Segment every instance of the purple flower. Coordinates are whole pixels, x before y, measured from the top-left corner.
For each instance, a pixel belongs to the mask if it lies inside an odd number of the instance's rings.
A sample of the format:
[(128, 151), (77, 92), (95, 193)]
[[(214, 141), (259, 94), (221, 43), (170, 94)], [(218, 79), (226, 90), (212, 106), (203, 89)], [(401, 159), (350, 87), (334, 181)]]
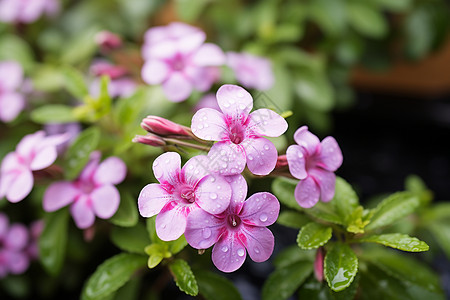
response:
[(152, 85), (162, 84), (164, 92), (168, 99), (175, 102), (179, 102), (188, 98), (194, 88), (200, 91), (205, 91), (209, 89), (214, 82), (218, 79), (220, 74), (217, 66), (223, 65), (226, 59), (224, 53), (217, 45), (209, 43), (204, 43), (206, 36), (204, 32), (199, 29), (186, 24), (174, 22), (166, 26), (154, 27), (148, 30), (144, 38), (145, 39), (142, 51), (145, 62), (142, 71), (142, 77), (145, 82)]
[(215, 166), (221, 175), (232, 175), (240, 173), (244, 170), (246, 164), (252, 173), (259, 175), (268, 175), (274, 168), (277, 161), (277, 151), (273, 143), (261, 136), (277, 137), (284, 133), (288, 126), (286, 121), (281, 116), (269, 109), (259, 109), (250, 113), (253, 106), (252, 96), (243, 88), (233, 85), (223, 85), (217, 92), (217, 101), (222, 113), (216, 110), (208, 108), (201, 109), (193, 116), (191, 128), (193, 133), (198, 137), (205, 140), (218, 141), (211, 149), (208, 155), (215, 162)]
[(38, 242), (42, 232), (43, 232), (44, 226), (44, 221), (42, 220), (38, 220), (31, 223), (30, 228), (30, 241), (28, 246), (26, 250), (28, 255), (31, 259), (38, 259), (39, 257), (39, 249)]
[(187, 242), (193, 247), (199, 249), (205, 249), (215, 244), (212, 253), (212, 259), (215, 266), (220, 270), (224, 272), (232, 272), (241, 267), (245, 260), (247, 251), (253, 261), (258, 262), (262, 262), (268, 259), (273, 252), (274, 244), (274, 236), (266, 226), (273, 224), (278, 217), (280, 205), (276, 197), (269, 193), (263, 192), (254, 194), (245, 200), (247, 192), (247, 183), (242, 175), (236, 175), (227, 177), (232, 189), (232, 195), (230, 204), (227, 210), (220, 214), (213, 215), (201, 210), (194, 211), (188, 216), (185, 235)]
[(0, 120), (4, 122), (9, 122), (15, 119), (18, 115), (23, 109), (25, 105), (25, 101), (23, 95), (17, 92), (21, 86), (23, 81), (23, 70), (20, 64), (13, 61), (4, 61), (0, 63)]
[(89, 89), (91, 95), (97, 97), (100, 95), (100, 91), (101, 81), (100, 77), (105, 75), (109, 77), (110, 81), (108, 85), (108, 92), (111, 97), (126, 97), (131, 96), (135, 91), (138, 85), (131, 78), (127, 77), (127, 70), (122, 67), (114, 65), (108, 62), (104, 61), (97, 61), (92, 64), (90, 72), (96, 77), (92, 82)]
[(308, 208), (312, 207), (320, 200), (327, 202), (333, 198), (335, 190), (335, 185), (336, 177), (334, 173), (341, 165), (343, 160), (342, 153), (336, 140), (332, 137), (326, 137), (321, 143), (315, 135), (308, 131), (308, 126), (303, 126), (294, 133), (294, 139), (298, 145), (292, 145), (288, 147), (286, 154), (289, 166), (290, 172), (294, 177), (300, 180), (295, 190), (295, 196), (296, 200), (301, 207)]
[(227, 63), (232, 69), (235, 73), (237, 80), (243, 85), (248, 88), (254, 88), (260, 90), (268, 90), (273, 86), (274, 80), (271, 63), (268, 59), (250, 54), (246, 53), (227, 52)]
[(29, 265), (29, 258), (26, 252), (26, 248), (28, 244), (29, 236), (27, 228), (23, 225), (17, 223), (13, 224), (9, 224), (9, 220), (7, 216), (0, 212), (0, 279), (10, 274), (20, 274), (26, 271)]
[(221, 176), (209, 173), (208, 168), (209, 158), (203, 155), (196, 156), (187, 161), (185, 165), (181, 169), (181, 159), (179, 154), (174, 152), (167, 152), (156, 158), (153, 164), (153, 171), (160, 184), (149, 184), (143, 188), (139, 196), (138, 203), (140, 214), (145, 217), (151, 217), (157, 214), (156, 221), (156, 230), (158, 237), (165, 241), (175, 240), (181, 236), (184, 232), (186, 227), (186, 220), (189, 214), (198, 210), (213, 213), (221, 213), (228, 207), (231, 195), (231, 188), (227, 181)]
[(0, 22), (13, 23), (31, 23), (37, 20), (42, 14), (46, 14), (50, 16), (54, 15), (58, 12), (60, 8), (60, 4), (58, 0), (0, 0)]
[(32, 172), (49, 167), (57, 159), (57, 145), (63, 143), (68, 139), (68, 135), (55, 135), (46, 137), (42, 130), (32, 134), (26, 135), (18, 144), (15, 151), (7, 154), (3, 160), (0, 169), (0, 199), (5, 196), (9, 201), (14, 203), (22, 200), (31, 192), (34, 182), (34, 180)]
[(51, 184), (45, 192), (43, 200), (43, 207), (45, 211), (52, 212), (70, 204), (70, 210), (76, 224), (81, 229), (85, 229), (93, 225), (96, 216), (103, 219), (110, 219), (116, 212), (120, 203), (120, 196), (119, 192), (115, 186), (123, 181), (126, 175), (126, 166), (122, 160), (117, 157), (109, 157), (100, 163), (100, 152), (96, 151), (91, 154), (91, 158), (77, 179), (73, 181), (62, 181)]

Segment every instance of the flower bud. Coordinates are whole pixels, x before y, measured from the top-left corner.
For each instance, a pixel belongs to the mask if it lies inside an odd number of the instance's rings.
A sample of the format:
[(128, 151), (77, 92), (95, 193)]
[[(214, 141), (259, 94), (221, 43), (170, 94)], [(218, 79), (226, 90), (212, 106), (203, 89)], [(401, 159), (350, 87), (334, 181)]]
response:
[(116, 79), (126, 75), (127, 71), (125, 68), (111, 64), (111, 63), (103, 61), (98, 61), (94, 63), (93, 63), (90, 69), (91, 73), (95, 76), (99, 77), (105, 75), (106, 75), (112, 79)]
[(144, 129), (149, 132), (161, 136), (191, 136), (192, 134), (190, 128), (181, 125), (173, 122), (161, 117), (155, 116), (148, 116), (142, 121), (141, 126)]
[(288, 166), (288, 163), (286, 155), (282, 155), (278, 156), (276, 164), (275, 169), (278, 169)]
[(103, 52), (107, 52), (114, 49), (118, 48), (122, 46), (122, 39), (117, 35), (111, 32), (107, 31), (102, 31), (98, 33), (97, 33), (95, 37), (95, 41), (100, 47)]
[(151, 134), (147, 134), (146, 136), (136, 135), (133, 139), (132, 141), (136, 143), (140, 143), (148, 145), (157, 147), (161, 147), (166, 145), (166, 143), (162, 138)]
[(319, 282), (323, 281), (324, 275), (323, 269), (324, 261), (324, 252), (322, 247), (318, 247), (314, 263), (314, 274), (316, 278)]

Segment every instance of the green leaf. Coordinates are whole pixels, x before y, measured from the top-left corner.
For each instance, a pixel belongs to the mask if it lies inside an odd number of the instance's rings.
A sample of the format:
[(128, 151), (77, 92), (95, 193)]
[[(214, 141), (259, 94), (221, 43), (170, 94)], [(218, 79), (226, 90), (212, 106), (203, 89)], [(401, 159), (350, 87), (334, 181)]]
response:
[(332, 228), (318, 223), (311, 222), (301, 228), (298, 235), (297, 239), (297, 243), (301, 249), (313, 249), (322, 246), (327, 243), (332, 236)]
[(314, 262), (316, 254), (316, 250), (304, 250), (300, 249), (297, 245), (293, 245), (284, 249), (278, 254), (274, 260), (273, 264), (274, 264), (275, 268), (284, 268), (289, 266), (297, 262), (301, 261), (308, 262), (312, 264)]
[(114, 216), (109, 219), (110, 222), (116, 225), (124, 227), (132, 227), (136, 225), (138, 221), (138, 215), (136, 199), (128, 193), (122, 193), (120, 204), (118, 209)]
[(145, 253), (149, 255), (148, 262), (148, 267), (151, 269), (155, 267), (165, 258), (169, 258), (173, 255), (168, 251), (168, 247), (167, 244), (151, 244), (145, 248)]
[(430, 223), (427, 227), (427, 228), (432, 234), (437, 241), (439, 245), (442, 249), (446, 255), (449, 260), (450, 258), (450, 224), (448, 223), (440, 222), (436, 222), (431, 224)]
[(212, 272), (201, 270), (195, 272), (195, 276), (198, 284), (199, 292), (206, 300), (241, 300), (242, 298), (239, 292), (232, 282), (226, 278), (222, 276)]
[(419, 196), (421, 204), (423, 205), (427, 205), (428, 204), (432, 201), (433, 197), (433, 193), (427, 187), (423, 181), (419, 176), (413, 175), (409, 175), (405, 180), (405, 189)]
[(207, 5), (210, 1), (211, 0), (199, 0), (195, 1), (185, 0), (176, 0), (175, 2), (175, 6), (177, 14), (177, 16), (181, 18), (181, 20), (185, 21), (186, 22), (192, 22), (198, 19), (198, 18)]
[(80, 31), (76, 36), (68, 40), (67, 44), (64, 48), (64, 53), (62, 54), (61, 61), (69, 65), (73, 65), (85, 61), (90, 61), (90, 59), (97, 49), (97, 45), (95, 41), (95, 35), (100, 31), (95, 28), (88, 28), (90, 29)]
[(362, 34), (374, 38), (380, 38), (386, 35), (388, 30), (388, 26), (386, 20), (385, 20), (381, 10), (377, 10), (377, 9), (365, 3), (358, 1), (348, 1), (348, 19), (352, 26), (358, 31)]
[(423, 212), (423, 219), (425, 223), (431, 223), (439, 221), (445, 221), (450, 222), (450, 203), (442, 202), (441, 203), (437, 203), (432, 206)]
[(151, 242), (149, 238), (145, 227), (141, 223), (137, 223), (135, 227), (115, 227), (112, 229), (110, 237), (113, 243), (122, 250), (134, 253), (143, 254), (146, 252), (144, 250)]
[(314, 207), (307, 209), (305, 209), (305, 213), (306, 213), (319, 219), (336, 224), (343, 225), (345, 224), (345, 219), (343, 219), (339, 216), (333, 203), (330, 202), (326, 203), (322, 202), (318, 202)]
[(355, 277), (357, 273), (358, 269), (358, 259), (352, 249), (347, 245), (347, 244), (337, 243), (327, 252), (325, 257), (324, 264), (324, 274), (329, 286), (333, 291), (337, 292), (341, 291), (345, 289), (351, 284)]
[(347, 231), (353, 233), (364, 233), (364, 230), (365, 226), (369, 223), (373, 212), (366, 210), (361, 206), (358, 206), (347, 218)]
[(198, 287), (197, 282), (193, 273), (190, 267), (187, 262), (181, 259), (177, 259), (170, 263), (169, 268), (179, 289), (189, 295), (194, 296), (198, 295)]
[(342, 220), (346, 220), (351, 213), (358, 207), (359, 203), (359, 199), (356, 193), (353, 189), (351, 185), (342, 178), (340, 177), (336, 177), (335, 194), (332, 202), (336, 208), (337, 213), (338, 213)]
[(303, 214), (293, 211), (284, 211), (279, 214), (278, 220), (277, 218), (277, 223), (285, 226), (293, 228), (298, 229), (302, 227), (311, 221), (308, 217)]
[(318, 72), (314, 70), (305, 70), (307, 69), (301, 71), (297, 80), (295, 84), (295, 91), (297, 95), (303, 103), (307, 104), (309, 107), (322, 112), (327, 112), (331, 110), (334, 106), (334, 91), (330, 81), (323, 72)]
[(134, 94), (127, 98), (120, 98), (116, 103), (114, 109), (114, 113), (115, 119), (117, 124), (121, 126), (138, 125), (140, 121), (141, 121), (139, 117), (142, 113), (142, 109), (147, 101), (148, 99), (147, 97), (149, 93), (148, 89), (144, 88), (139, 88)]
[(262, 293), (262, 300), (284, 300), (289, 298), (293, 294), (312, 272), (313, 268), (312, 264), (308, 262), (303, 262), (301, 261), (288, 266), (284, 268), (280, 268), (271, 273), (268, 278), (265, 282), (263, 286)]
[(85, 96), (89, 94), (83, 75), (79, 71), (72, 67), (67, 66), (63, 68), (64, 82), (66, 89), (76, 98), (80, 100), (82, 100)]
[(57, 104), (47, 105), (41, 106), (37, 108), (32, 111), (30, 116), (32, 120), (37, 123), (43, 124), (52, 123), (65, 123), (77, 121), (75, 114), (73, 112), (73, 108), (69, 106)]
[(26, 71), (30, 71), (34, 64), (34, 59), (32, 51), (30, 47), (25, 40), (21, 39), (18, 35), (8, 34), (0, 34), (0, 61), (5, 60), (10, 60), (17, 61)]
[(346, 24), (347, 18), (345, 8), (345, 3), (342, 2), (342, 0), (318, 0), (310, 2), (309, 9), (310, 18), (312, 18), (321, 28), (328, 35), (334, 36), (342, 34), (346, 28)]
[(402, 218), (414, 212), (418, 207), (420, 203), (417, 196), (409, 192), (400, 192), (393, 194), (385, 199), (373, 210), (373, 214), (369, 224), (366, 227), (367, 230), (371, 230), (389, 225)]
[(156, 217), (157, 216), (155, 216), (148, 218), (146, 221), (146, 225), (147, 231), (149, 235), (150, 239), (152, 243), (156, 243), (165, 244), (165, 242), (163, 241), (157, 236), (155, 223)]
[(73, 180), (77, 177), (84, 167), (89, 160), (91, 152), (96, 149), (99, 142), (100, 136), (100, 130), (96, 127), (92, 127), (87, 129), (80, 133), (76, 139), (66, 152), (65, 176), (67, 180)]
[(174, 255), (178, 253), (185, 248), (186, 245), (188, 244), (186, 240), (184, 234), (177, 239), (178, 240), (166, 242), (168, 244), (168, 248), (170, 252)]
[(433, 40), (435, 36), (434, 31), (435, 24), (433, 24), (433, 20), (435, 17), (431, 12), (431, 11), (424, 6), (419, 6), (406, 16), (405, 25), (405, 34), (404, 32), (406, 43), (405, 47), (408, 57), (415, 59), (419, 59), (425, 56), (432, 48), (433, 44)]
[(95, 272), (90, 276), (83, 289), (81, 300), (102, 299), (108, 296), (123, 286), (138, 269), (144, 267), (146, 264), (146, 257), (141, 255), (124, 253), (122, 253), (108, 259), (98, 266)]
[(381, 244), (386, 246), (405, 251), (414, 252), (420, 252), (429, 250), (429, 246), (424, 242), (414, 237), (411, 237), (405, 234), (397, 233), (390, 233), (392, 234), (373, 235), (354, 240), (360, 242), (368, 242)]
[(44, 229), (39, 239), (39, 254), (40, 260), (47, 272), (54, 276), (58, 274), (62, 267), (66, 252), (67, 240), (67, 230), (69, 213), (67, 209), (63, 209), (46, 215), (45, 224)]
[[(292, 81), (290, 71), (281, 63), (274, 63), (273, 67), (273, 71), (275, 79), (275, 82), (272, 88), (267, 91), (260, 93), (264, 96), (272, 103), (276, 102), (276, 106), (278, 113), (284, 111), (291, 108), (293, 100)], [(258, 97), (254, 97), (255, 101), (257, 101)], [(262, 107), (260, 104), (258, 107)], [(265, 97), (261, 97), (262, 99)]]
[(302, 210), (298, 203), (296, 201), (294, 195), (294, 191), (299, 181), (283, 177), (278, 177), (273, 180), (272, 185), (272, 191), (277, 197), (280, 202), (286, 206), (298, 210)]
[(298, 299), (300, 300), (304, 299), (319, 300), (334, 300), (331, 295), (331, 291), (328, 287), (327, 285), (322, 282), (317, 281), (317, 280), (314, 276), (310, 276), (310, 277), (300, 288), (298, 294)]

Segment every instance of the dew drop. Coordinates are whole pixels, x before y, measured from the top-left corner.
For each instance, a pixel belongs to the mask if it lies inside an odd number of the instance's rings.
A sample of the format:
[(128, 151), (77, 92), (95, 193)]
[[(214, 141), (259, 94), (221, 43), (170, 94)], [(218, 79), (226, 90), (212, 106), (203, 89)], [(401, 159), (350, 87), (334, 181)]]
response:
[(219, 186), (218, 184), (217, 189), (220, 190), (221, 188), (220, 184)]
[(227, 168), (227, 164), (225, 163), (223, 163), (222, 166), (222, 168), (225, 168), (223, 169)]
[(245, 252), (246, 251), (242, 248), (241, 248), (237, 250), (237, 255), (241, 257), (244, 256)]
[(203, 238), (208, 239), (211, 235), (211, 230), (208, 228), (204, 228), (203, 231)]
[(215, 193), (211, 193), (210, 196), (211, 199), (217, 199), (217, 194)]
[(210, 182), (215, 182), (216, 180), (216, 178), (215, 177), (211, 177)]
[(253, 156), (249, 154), (248, 157), (249, 160), (253, 160)]
[(258, 254), (260, 253), (260, 251), (258, 247), (255, 247), (254, 250), (255, 253)]
[(228, 247), (227, 246), (223, 246), (221, 249), (222, 251), (226, 253), (228, 251)]
[(208, 128), (209, 126), (206, 122), (204, 125), (205, 128)]
[(241, 98), (245, 97), (244, 96), (244, 93), (240, 91), (240, 92), (237, 93), (237, 96)]
[(226, 102), (222, 105), (227, 108), (231, 105), (227, 102)]
[(198, 127), (198, 129), (203, 129), (203, 124), (200, 124), (196, 127)]
[(264, 149), (267, 151), (271, 148), (266, 144), (265, 146), (264, 144)]
[(262, 213), (259, 218), (261, 222), (266, 222), (268, 218), (268, 216), (264, 213)]

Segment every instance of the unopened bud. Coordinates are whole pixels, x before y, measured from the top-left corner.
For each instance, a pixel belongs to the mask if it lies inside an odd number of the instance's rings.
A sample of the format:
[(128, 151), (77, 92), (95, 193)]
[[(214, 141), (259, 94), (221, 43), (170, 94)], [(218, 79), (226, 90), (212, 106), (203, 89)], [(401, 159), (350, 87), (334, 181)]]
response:
[(147, 134), (146, 136), (136, 135), (133, 139), (132, 141), (136, 143), (140, 143), (156, 147), (161, 147), (166, 145), (166, 143), (162, 138), (151, 134)]
[(288, 166), (288, 163), (286, 155), (282, 155), (278, 156), (276, 164), (275, 169), (278, 169)]
[(124, 76), (127, 72), (127, 71), (124, 67), (114, 65), (108, 62), (102, 61), (98, 61), (94, 63), (93, 63), (91, 67), (90, 68), (91, 73), (95, 76), (99, 77), (105, 75), (106, 75), (112, 79), (120, 78), (120, 77)]
[(107, 52), (114, 49), (118, 48), (122, 46), (122, 39), (117, 35), (111, 32), (107, 31), (102, 31), (98, 33), (97, 33), (95, 37), (95, 41), (100, 47), (102, 51)]
[(317, 250), (317, 251), (314, 263), (314, 273), (316, 278), (319, 282), (323, 281), (324, 275), (323, 269), (324, 263), (324, 252), (323, 247), (319, 247)]
[(151, 133), (161, 136), (191, 136), (192, 134), (190, 128), (181, 125), (173, 122), (161, 117), (155, 116), (148, 116), (142, 121), (141, 126), (142, 128)]

